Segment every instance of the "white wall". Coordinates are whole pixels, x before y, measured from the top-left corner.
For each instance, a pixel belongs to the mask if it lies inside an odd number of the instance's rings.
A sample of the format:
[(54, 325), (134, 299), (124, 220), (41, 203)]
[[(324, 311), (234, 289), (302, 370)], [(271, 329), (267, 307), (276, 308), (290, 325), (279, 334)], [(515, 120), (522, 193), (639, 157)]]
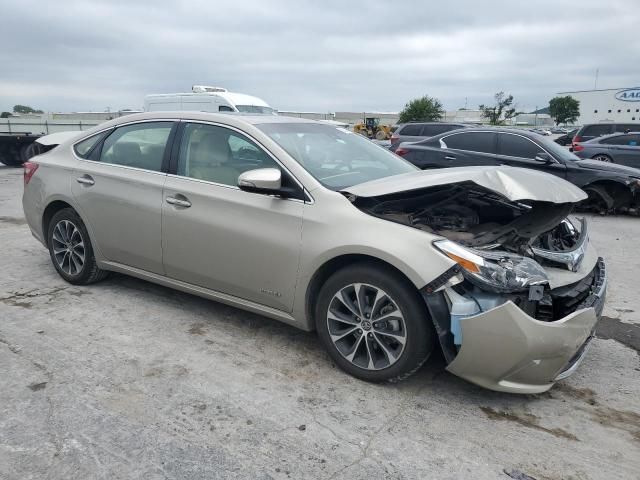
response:
[(630, 89), (621, 88), (617, 89), (595, 90), (584, 91), (566, 92), (558, 93), (559, 97), (569, 95), (580, 102), (580, 117), (576, 123), (581, 124), (605, 122), (634, 123), (640, 123), (640, 101), (625, 101), (618, 98), (626, 90), (640, 91), (640, 88), (636, 89)]

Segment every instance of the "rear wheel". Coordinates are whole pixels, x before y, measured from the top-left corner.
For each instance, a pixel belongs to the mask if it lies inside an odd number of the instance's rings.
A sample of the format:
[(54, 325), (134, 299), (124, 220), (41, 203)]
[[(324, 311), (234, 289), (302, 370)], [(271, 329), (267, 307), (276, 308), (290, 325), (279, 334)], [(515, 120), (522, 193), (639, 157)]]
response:
[(98, 268), (92, 247), (86, 227), (77, 213), (72, 208), (66, 208), (55, 213), (49, 224), (47, 241), (53, 265), (61, 277), (72, 284), (85, 285), (99, 281), (106, 277), (107, 272)]
[(613, 163), (613, 162), (612, 158), (605, 154), (598, 154), (592, 157), (595, 161), (596, 160), (609, 163)]
[(319, 336), (332, 359), (346, 372), (360, 379), (375, 382), (402, 380), (418, 370), (432, 352), (434, 336), (425, 305), (414, 286), (392, 269), (368, 264), (357, 264), (338, 271), (330, 277), (320, 290), (315, 311), (315, 321)]

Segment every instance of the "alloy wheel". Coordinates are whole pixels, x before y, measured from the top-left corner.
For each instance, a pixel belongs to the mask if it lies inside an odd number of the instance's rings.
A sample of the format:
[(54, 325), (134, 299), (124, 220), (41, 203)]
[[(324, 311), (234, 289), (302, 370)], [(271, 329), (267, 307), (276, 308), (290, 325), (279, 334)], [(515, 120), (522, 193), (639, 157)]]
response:
[(72, 276), (78, 275), (82, 271), (85, 261), (85, 247), (84, 240), (80, 231), (75, 224), (68, 220), (62, 220), (54, 226), (52, 237), (52, 249), (55, 260), (60, 269), (65, 273)]
[(383, 290), (372, 285), (360, 283), (353, 283), (344, 287), (332, 297), (327, 314), (328, 331), (332, 342), (340, 354), (354, 365), (367, 370), (379, 370), (389, 367), (399, 360), (404, 350), (407, 339), (405, 320), (395, 301)]
[(595, 160), (609, 163), (613, 163), (612, 162), (611, 158), (605, 155), (597, 155), (592, 158)]

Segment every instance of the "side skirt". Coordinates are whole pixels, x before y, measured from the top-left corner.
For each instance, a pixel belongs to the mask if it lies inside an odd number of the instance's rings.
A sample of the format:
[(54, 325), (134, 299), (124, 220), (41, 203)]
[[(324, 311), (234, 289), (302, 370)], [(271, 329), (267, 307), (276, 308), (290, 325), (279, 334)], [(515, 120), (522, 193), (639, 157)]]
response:
[(144, 280), (181, 291), (248, 311), (274, 319), (293, 326), (297, 328), (302, 328), (301, 323), (288, 313), (244, 299), (220, 292), (164, 276), (114, 262), (104, 261), (100, 263), (100, 268), (132, 276)]

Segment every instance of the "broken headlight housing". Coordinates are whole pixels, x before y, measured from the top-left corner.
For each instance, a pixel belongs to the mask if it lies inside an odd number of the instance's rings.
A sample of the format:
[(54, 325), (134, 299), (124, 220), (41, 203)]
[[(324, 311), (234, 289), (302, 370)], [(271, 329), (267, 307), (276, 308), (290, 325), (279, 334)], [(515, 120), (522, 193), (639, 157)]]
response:
[(492, 250), (486, 251), (465, 247), (449, 240), (438, 240), (433, 243), (440, 251), (460, 265), (465, 278), (483, 289), (502, 292), (513, 292), (527, 290), (530, 286), (548, 284), (548, 279), (546, 273), (542, 267), (533, 259), (510, 253)]

